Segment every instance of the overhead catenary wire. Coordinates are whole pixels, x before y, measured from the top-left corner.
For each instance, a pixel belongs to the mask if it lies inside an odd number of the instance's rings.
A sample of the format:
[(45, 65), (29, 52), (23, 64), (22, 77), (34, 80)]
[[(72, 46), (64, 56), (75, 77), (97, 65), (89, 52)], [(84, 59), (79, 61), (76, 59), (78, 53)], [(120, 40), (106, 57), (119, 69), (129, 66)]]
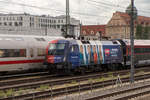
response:
[[(31, 5), (24, 4), (20, 3), (12, 2), (4, 1), (0, 1), (1, 2), (5, 3), (9, 3), (17, 5), (30, 7), (39, 9), (50, 10), (58, 12), (63, 12), (65, 15), (65, 11), (63, 10), (52, 9), (50, 8), (42, 7)], [(91, 16), (104, 17), (104, 18), (107, 17), (109, 16), (98, 16), (94, 14), (89, 14), (87, 13), (75, 12), (76, 11), (72, 12), (74, 11), (70, 12), (74, 15), (80, 15), (87, 16)]]
[[(108, 10), (113, 8), (111, 7), (115, 7), (121, 9), (126, 9), (126, 7), (119, 5), (111, 3), (113, 2), (110, 2), (106, 1), (108, 2), (100, 1), (92, 0), (88, 0), (86, 1), (90, 2), (91, 5), (95, 5), (97, 8), (102, 7), (104, 8), (102, 9), (108, 9)], [(3, 3), (16, 5), (29, 7), (42, 10), (49, 10), (57, 12), (61, 13), (60, 12), (63, 14), (65, 14), (65, 11), (64, 10), (54, 9), (47, 7), (43, 7), (32, 5), (20, 3), (15, 2), (11, 1), (12, 2), (8, 1), (10, 2), (2, 0), (0, 2)], [(71, 15), (77, 15), (84, 16), (85, 19), (83, 20), (87, 19), (88, 20), (90, 18), (94, 18), (92, 17), (96, 18), (100, 18), (100, 17), (104, 19), (104, 18), (107, 19), (105, 18), (109, 18), (111, 17), (106, 15), (106, 16), (97, 15), (97, 13), (95, 14), (86, 13), (75, 11), (71, 11), (71, 13), (70, 11)], [(141, 12), (146, 13), (150, 13), (149, 11), (143, 10), (138, 10)], [(6, 11), (7, 13), (11, 13), (8, 11), (8, 12)], [(4, 12), (5, 11), (0, 11), (0, 12)]]
[[(87, 0), (90, 2), (96, 3), (98, 5), (105, 5), (107, 7), (116, 7), (121, 9), (125, 9), (128, 8), (120, 5), (110, 4), (108, 4), (112, 2), (106, 2), (108, 3), (105, 2), (92, 0)], [(137, 10), (144, 13), (150, 13), (150, 11), (146, 10)]]

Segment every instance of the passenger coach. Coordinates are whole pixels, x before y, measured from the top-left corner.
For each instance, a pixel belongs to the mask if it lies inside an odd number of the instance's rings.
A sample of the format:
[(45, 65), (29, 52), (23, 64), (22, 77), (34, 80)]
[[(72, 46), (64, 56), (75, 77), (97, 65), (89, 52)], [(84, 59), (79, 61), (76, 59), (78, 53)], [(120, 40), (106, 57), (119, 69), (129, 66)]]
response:
[(0, 74), (1, 72), (16, 71), (32, 69), (43, 68), (43, 62), (45, 58), (45, 51), (47, 44), (48, 46), (48, 41), (49, 41), (60, 38), (63, 38), (61, 37), (38, 36), (32, 36), (14, 35), (0, 35)]

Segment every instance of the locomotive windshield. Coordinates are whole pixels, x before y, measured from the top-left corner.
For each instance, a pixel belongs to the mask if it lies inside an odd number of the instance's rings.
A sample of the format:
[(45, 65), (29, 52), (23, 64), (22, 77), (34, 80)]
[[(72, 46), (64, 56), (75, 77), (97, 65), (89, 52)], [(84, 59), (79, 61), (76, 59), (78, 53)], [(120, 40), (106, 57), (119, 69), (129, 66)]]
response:
[(65, 44), (66, 43), (51, 43), (49, 47), (48, 54), (51, 55), (63, 55), (64, 54)]

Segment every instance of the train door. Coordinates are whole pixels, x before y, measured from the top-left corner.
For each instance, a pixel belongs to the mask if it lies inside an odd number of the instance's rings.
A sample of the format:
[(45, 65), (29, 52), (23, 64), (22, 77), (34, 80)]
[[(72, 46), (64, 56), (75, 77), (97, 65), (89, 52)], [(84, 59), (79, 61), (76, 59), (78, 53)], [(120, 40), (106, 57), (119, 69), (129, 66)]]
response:
[(78, 45), (72, 45), (70, 49), (70, 58), (69, 56), (70, 60), (71, 64), (72, 62), (72, 66), (79, 66), (79, 59), (80, 61), (79, 53), (79, 49)]

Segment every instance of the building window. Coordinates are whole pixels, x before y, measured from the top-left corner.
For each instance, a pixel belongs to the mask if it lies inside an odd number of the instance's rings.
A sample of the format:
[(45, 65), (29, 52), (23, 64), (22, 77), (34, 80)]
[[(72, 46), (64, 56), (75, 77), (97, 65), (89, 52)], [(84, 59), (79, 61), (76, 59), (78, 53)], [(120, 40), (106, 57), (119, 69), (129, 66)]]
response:
[(60, 23), (60, 20), (58, 20), (58, 23)]
[(4, 22), (4, 25), (7, 26), (7, 24), (8, 23)]
[(9, 26), (12, 26), (12, 22), (9, 22)]
[(54, 25), (55, 30), (56, 29), (56, 25)]
[(21, 22), (23, 19), (23, 17), (20, 17)]
[(0, 24), (1, 25), (2, 25), (1, 21)]
[(91, 31), (91, 35), (94, 35), (94, 31)]
[(13, 25), (18, 26), (18, 23), (16, 22), (13, 23), (15, 24)]
[(60, 28), (60, 25), (57, 25), (57, 28)]
[(83, 35), (86, 35), (86, 31), (83, 31)]
[(19, 22), (19, 26), (22, 26), (22, 22)]
[(63, 23), (63, 20), (60, 21)]

